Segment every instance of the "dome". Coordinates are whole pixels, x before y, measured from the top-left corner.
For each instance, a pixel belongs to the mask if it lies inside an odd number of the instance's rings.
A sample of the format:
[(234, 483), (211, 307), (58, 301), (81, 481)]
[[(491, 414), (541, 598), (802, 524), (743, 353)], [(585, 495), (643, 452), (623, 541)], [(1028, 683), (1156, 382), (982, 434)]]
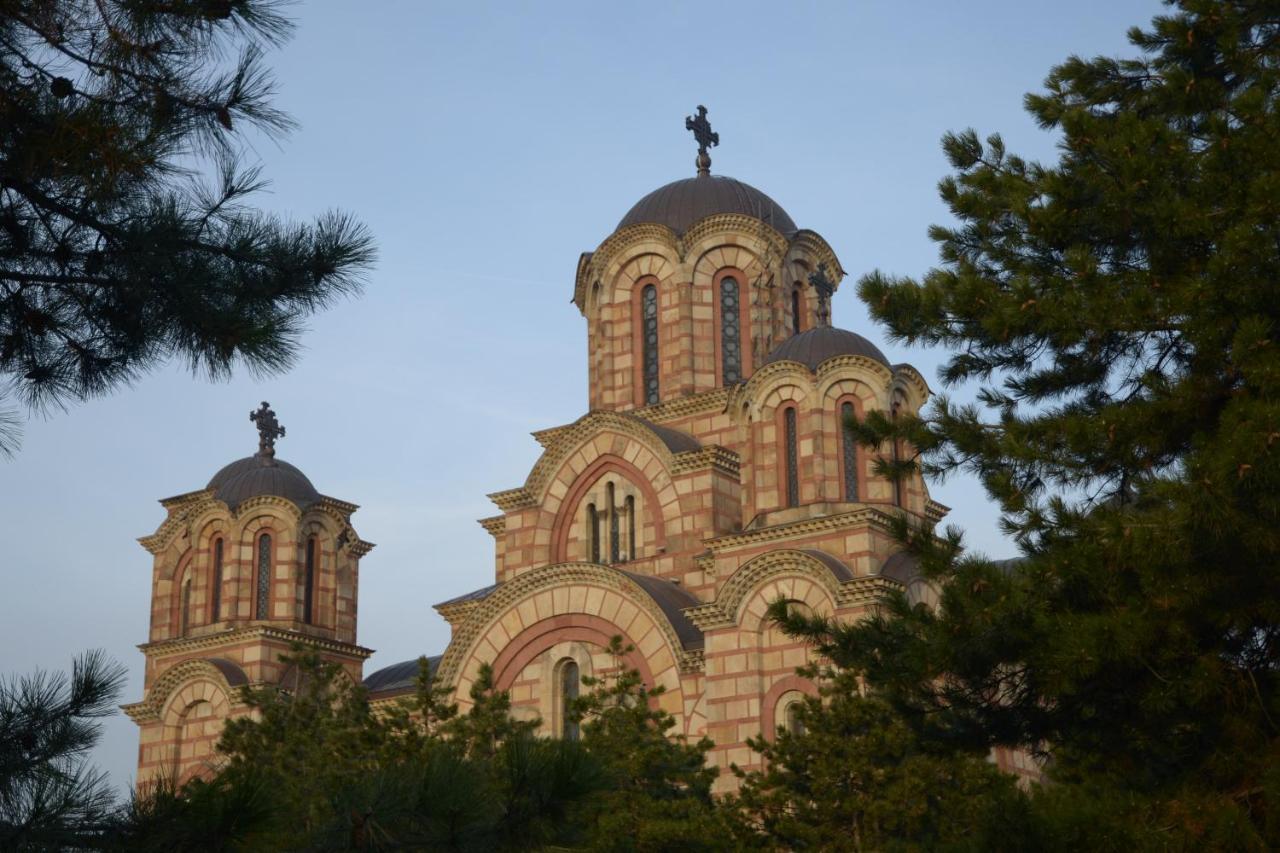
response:
[(853, 355), (867, 357), (889, 366), (887, 358), (871, 341), (853, 332), (828, 326), (819, 326), (790, 337), (773, 350), (765, 360), (765, 364), (781, 361), (793, 361), (801, 363), (816, 371), (821, 364), (829, 359), (841, 356)]
[(320, 500), (320, 495), (311, 482), (298, 468), (284, 461), (260, 455), (256, 455), (235, 461), (219, 470), (209, 482), (207, 488), (215, 490), (215, 497), (233, 508), (250, 498), (267, 495), (288, 499), (301, 508), (305, 507)]
[(695, 177), (672, 182), (650, 193), (637, 202), (618, 224), (617, 230), (640, 223), (666, 225), (678, 234), (683, 234), (695, 223), (706, 217), (717, 214), (742, 214), (762, 220), (784, 235), (790, 235), (799, 230), (785, 210), (763, 192), (734, 178), (702, 174)]

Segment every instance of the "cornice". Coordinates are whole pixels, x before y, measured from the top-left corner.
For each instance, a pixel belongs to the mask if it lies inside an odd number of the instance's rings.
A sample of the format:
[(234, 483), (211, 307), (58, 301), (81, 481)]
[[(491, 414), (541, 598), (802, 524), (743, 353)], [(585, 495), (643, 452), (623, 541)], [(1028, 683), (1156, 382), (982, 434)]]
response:
[(926, 516), (935, 523), (942, 520), (950, 511), (951, 508), (932, 499), (926, 500)]
[(704, 542), (713, 553), (718, 554), (736, 548), (789, 539), (801, 536), (861, 525), (873, 526), (885, 530), (891, 529), (892, 521), (902, 510), (886, 511), (872, 506), (865, 506), (854, 511), (784, 523), (763, 528), (708, 539)]
[(487, 496), (503, 513), (525, 508), (536, 506), (537, 501), (527, 488), (523, 486), (488, 494)]
[(180, 638), (144, 643), (136, 647), (150, 658), (210, 649), (250, 640), (273, 640), (290, 643), (294, 642), (348, 657), (355, 660), (365, 660), (373, 654), (373, 650), (355, 644), (313, 636), (286, 629), (263, 625), (256, 625), (198, 637)]
[(708, 469), (735, 478), (739, 477), (740, 459), (737, 453), (720, 445), (708, 445), (698, 450), (685, 452), (675, 455), (671, 473), (675, 475)]
[(506, 519), (505, 515), (499, 515), (477, 520), (482, 527), (494, 537), (498, 538), (505, 533), (506, 525)]
[[(630, 413), (653, 423), (661, 424), (698, 414), (723, 412), (727, 404), (733, 388), (720, 387), (715, 389), (661, 402), (653, 405), (630, 410)], [(733, 387), (741, 388), (741, 384)]]

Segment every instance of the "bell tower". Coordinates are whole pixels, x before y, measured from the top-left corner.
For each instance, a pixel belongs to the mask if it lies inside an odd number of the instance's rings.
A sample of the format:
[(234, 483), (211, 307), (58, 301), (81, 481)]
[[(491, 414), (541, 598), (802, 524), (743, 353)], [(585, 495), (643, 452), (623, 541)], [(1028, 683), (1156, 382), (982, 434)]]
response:
[(360, 539), (350, 522), (357, 505), (320, 494), (304, 473), (275, 455), (275, 442), (287, 433), (266, 401), (248, 416), (258, 429), (258, 452), (225, 466), (201, 489), (161, 500), (167, 515), (156, 532), (138, 540), (153, 557), (150, 631), (141, 649), (146, 657), (143, 699), (124, 708), (140, 729), (138, 784), (168, 777), (180, 783), (200, 773), (216, 759), (214, 749), (224, 721), (247, 711), (240, 700), (240, 686), (275, 685), (287, 690), (294, 675), (281, 660), (297, 642), (312, 647), (359, 682), (364, 661), (372, 652), (356, 644), (359, 561), (374, 545)]

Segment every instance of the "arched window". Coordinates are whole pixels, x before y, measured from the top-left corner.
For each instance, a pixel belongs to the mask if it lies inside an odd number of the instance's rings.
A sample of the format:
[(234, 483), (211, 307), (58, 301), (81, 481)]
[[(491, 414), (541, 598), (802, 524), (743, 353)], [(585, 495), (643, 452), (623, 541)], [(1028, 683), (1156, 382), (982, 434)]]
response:
[(180, 608), (180, 635), (185, 637), (190, 626), (190, 613), (192, 581), (189, 571), (182, 582)]
[(269, 596), (272, 568), (272, 538), (270, 534), (263, 534), (258, 540), (256, 595), (256, 619), (270, 619), (269, 602)]
[(791, 299), (793, 334), (799, 334), (802, 330), (801, 299), (801, 295), (799, 285), (792, 289)]
[(220, 609), (223, 578), (223, 558), (224, 548), (223, 539), (219, 537), (213, 543), (212, 556), (211, 599), (210, 622), (220, 621)]
[(641, 294), (643, 391), (645, 404), (654, 404), (659, 402), (659, 349), (658, 326), (658, 306), (656, 286), (650, 283), (643, 288)]
[(307, 541), (305, 554), (303, 620), (307, 624), (312, 624), (314, 617), (314, 595), (316, 576), (316, 556), (317, 544), (315, 536), (310, 536)]
[(589, 528), (590, 558), (592, 562), (600, 562), (600, 536), (598, 512), (594, 503), (590, 503), (587, 508), (587, 523)]
[(741, 379), (742, 354), (741, 349), (741, 318), (739, 285), (735, 278), (726, 276), (722, 279), (719, 286), (720, 308), (720, 328), (721, 362), (723, 382), (726, 386), (738, 383)]
[(841, 405), (839, 427), (841, 436), (842, 448), (842, 468), (844, 497), (846, 501), (853, 502), (858, 501), (857, 460), (857, 449), (856, 442), (848, 426), (855, 419), (855, 408), (852, 402), (846, 402)]
[(637, 558), (638, 554), (638, 547), (636, 535), (637, 527), (635, 508), (635, 499), (633, 495), (628, 495), (625, 500), (626, 512), (628, 523), (628, 558), (633, 560)]
[(577, 741), (580, 735), (579, 723), (573, 718), (573, 703), (578, 697), (581, 680), (579, 667), (575, 660), (570, 659), (564, 661), (561, 665), (561, 677), (560, 692), (561, 696), (560, 713), (562, 724), (562, 737), (566, 740)]
[(786, 487), (786, 506), (794, 507), (799, 505), (799, 483), (797, 433), (797, 414), (795, 406), (789, 406), (784, 411), (784, 440)]
[(611, 482), (606, 485), (610, 532), (610, 544), (609, 548), (610, 554), (610, 563), (620, 563), (620, 522), (615, 497), (615, 485)]
[(795, 736), (802, 736), (805, 732), (805, 728), (800, 713), (801, 703), (798, 699), (790, 702), (785, 706), (783, 717), (783, 723), (786, 731)]

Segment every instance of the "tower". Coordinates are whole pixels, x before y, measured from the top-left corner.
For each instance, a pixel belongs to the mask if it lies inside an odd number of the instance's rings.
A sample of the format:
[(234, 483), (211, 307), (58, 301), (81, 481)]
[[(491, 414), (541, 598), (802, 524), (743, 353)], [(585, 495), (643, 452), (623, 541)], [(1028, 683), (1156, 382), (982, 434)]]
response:
[(356, 505), (320, 494), (301, 470), (275, 456), (275, 441), (286, 434), (267, 402), (249, 416), (260, 432), (258, 453), (225, 465), (202, 489), (161, 500), (167, 515), (156, 532), (139, 540), (153, 556), (151, 614), (148, 641), (140, 647), (146, 658), (143, 699), (124, 708), (140, 729), (138, 785), (162, 778), (184, 781), (210, 764), (224, 720), (246, 712), (237, 687), (276, 684), (288, 690), (291, 674), (281, 659), (295, 643), (305, 643), (357, 681), (370, 651), (356, 644), (359, 560), (374, 546), (360, 539), (350, 524)]
[[(614, 635), (633, 648), (624, 662), (664, 691), (658, 700), (688, 736), (710, 735), (716, 765), (756, 766), (747, 740), (788, 721), (791, 705), (818, 687), (795, 673), (812, 652), (768, 623), (764, 611), (778, 597), (813, 612), (853, 621), (871, 610), (883, 589), (901, 586), (919, 601), (930, 594), (891, 536), (891, 520), (904, 514), (928, 526), (945, 515), (918, 478), (898, 486), (876, 474), (875, 460), (906, 448), (862, 449), (842, 427), (872, 411), (915, 412), (929, 396), (925, 381), (911, 365), (891, 363), (866, 336), (831, 326), (830, 299), (845, 273), (832, 247), (815, 231), (802, 229), (772, 197), (742, 181), (711, 174), (709, 147), (719, 144), (702, 107), (685, 122), (699, 143), (695, 174), (658, 188), (636, 202), (599, 246), (578, 260), (572, 300), (587, 322), (589, 411), (575, 422), (534, 433), (544, 452), (521, 484), (489, 495), (500, 513), (479, 521), (495, 539), (495, 583), (436, 606), (454, 631), (435, 672), (463, 708), (482, 664), (490, 664), (497, 688), (510, 691), (514, 713), (541, 722), (544, 735), (574, 737), (566, 713), (579, 677), (616, 665), (605, 650)], [(374, 677), (387, 698), (410, 689), (408, 662)], [(726, 771), (718, 783), (723, 790), (735, 783)]]

